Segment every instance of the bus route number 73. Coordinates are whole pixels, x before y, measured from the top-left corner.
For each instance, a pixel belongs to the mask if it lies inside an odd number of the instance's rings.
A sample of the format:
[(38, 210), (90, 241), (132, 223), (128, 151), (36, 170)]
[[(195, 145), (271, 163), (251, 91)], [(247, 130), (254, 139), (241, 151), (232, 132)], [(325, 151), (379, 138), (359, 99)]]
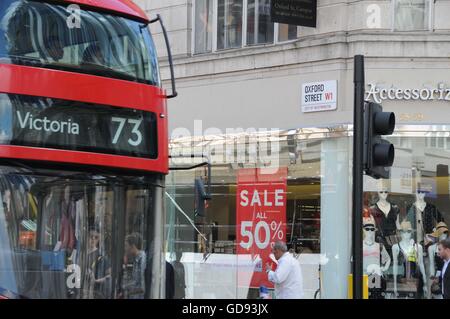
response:
[(142, 138), (142, 133), (139, 129), (142, 123), (143, 119), (129, 119), (121, 117), (112, 117), (112, 122), (119, 123), (118, 127), (112, 141), (113, 144), (117, 144), (124, 130), (125, 124), (127, 123), (132, 126), (131, 132), (135, 137), (134, 139), (130, 137), (128, 140), (128, 143), (133, 146), (139, 146), (142, 142), (143, 136)]

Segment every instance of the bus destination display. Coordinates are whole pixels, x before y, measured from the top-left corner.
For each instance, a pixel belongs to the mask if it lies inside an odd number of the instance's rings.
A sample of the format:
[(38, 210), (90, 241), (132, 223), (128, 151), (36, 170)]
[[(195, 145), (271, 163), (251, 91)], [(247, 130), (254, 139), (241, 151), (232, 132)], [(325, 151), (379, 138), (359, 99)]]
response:
[(157, 158), (156, 119), (155, 113), (139, 110), (100, 105), (38, 97), (0, 94), (0, 143), (4, 144), (37, 147), (81, 151), (146, 158)]

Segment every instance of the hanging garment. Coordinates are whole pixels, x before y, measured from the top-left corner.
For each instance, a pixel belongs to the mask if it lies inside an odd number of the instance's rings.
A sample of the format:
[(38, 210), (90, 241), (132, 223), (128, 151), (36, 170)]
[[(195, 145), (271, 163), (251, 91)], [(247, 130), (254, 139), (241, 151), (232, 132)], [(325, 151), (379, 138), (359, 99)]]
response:
[(60, 239), (61, 245), (60, 249), (69, 249), (71, 252), (75, 246), (75, 232), (74, 221), (72, 217), (76, 215), (72, 212), (75, 210), (75, 205), (73, 201), (69, 201), (69, 204), (65, 205), (61, 205), (63, 206), (61, 217), (60, 227), (61, 225), (60, 232)]
[[(422, 213), (413, 203), (408, 209), (408, 212), (406, 218), (411, 224), (413, 229), (416, 230), (416, 237), (417, 237), (417, 230), (420, 229), (419, 236), (422, 232), (422, 238), (415, 238), (417, 243), (423, 244), (423, 236), (432, 233), (435, 226), (440, 222), (445, 222), (439, 210), (434, 205), (427, 203)], [(423, 216), (416, 217), (419, 212)], [(418, 225), (418, 220), (421, 221)]]
[(396, 225), (398, 214), (399, 216), (400, 210), (397, 205), (391, 203), (391, 208), (387, 215), (379, 208), (377, 204), (369, 208), (371, 214), (374, 218), (376, 223), (377, 229), (376, 235), (378, 239), (378, 241), (384, 244), (389, 253), (391, 253), (391, 246), (397, 242), (396, 238), (397, 224)]

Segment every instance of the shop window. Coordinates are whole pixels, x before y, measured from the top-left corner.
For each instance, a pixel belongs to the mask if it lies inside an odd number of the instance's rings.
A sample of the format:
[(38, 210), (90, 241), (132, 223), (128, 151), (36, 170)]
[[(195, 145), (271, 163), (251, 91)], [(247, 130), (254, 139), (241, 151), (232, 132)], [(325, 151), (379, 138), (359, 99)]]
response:
[[(351, 207), (350, 166), (351, 138), (300, 139), (300, 134), (286, 133), (278, 138), (280, 166), (287, 170), (285, 184), (272, 175), (259, 179), (256, 163), (215, 163), (213, 170), (213, 198), (203, 219), (196, 219), (196, 228), (209, 240), (206, 245), (183, 214), (175, 212), (176, 228), (185, 232), (170, 231), (177, 236), (171, 250), (183, 249), (182, 261), (186, 269), (186, 298), (258, 298), (258, 288), (252, 272), (261, 272), (262, 266), (259, 262), (254, 246), (267, 247), (267, 234), (278, 237), (281, 229), (291, 253), (300, 261), (304, 276), (304, 298), (347, 298), (347, 279), (350, 267), (351, 228), (349, 222)], [(434, 283), (433, 277), (438, 277), (443, 263), (437, 254), (437, 242), (448, 235), (448, 223), (450, 219), (450, 156), (445, 152), (437, 152), (429, 148), (446, 148), (449, 144), (449, 137), (439, 137), (427, 130), (414, 137), (410, 135), (393, 137), (397, 150), (389, 180), (376, 180), (366, 177), (364, 184), (365, 196), (363, 258), (363, 266), (369, 278), (369, 299), (441, 298), (439, 284)], [(258, 190), (261, 195), (275, 183), (285, 187), (287, 197), (280, 223), (265, 219), (267, 226), (256, 215), (262, 211), (248, 211), (238, 202), (239, 190)], [(176, 199), (185, 212), (194, 220), (191, 207), (192, 196), (181, 187), (176, 187)], [(168, 186), (186, 184), (189, 188), (196, 173), (190, 175), (178, 172), (170, 174)], [(242, 179), (242, 172), (253, 172)], [(242, 254), (242, 243), (249, 254)], [(202, 273), (196, 272), (201, 262)], [(293, 152), (292, 145), (296, 145), (298, 152)], [(263, 141), (248, 139), (249, 143)], [(268, 196), (267, 203), (274, 201)], [(289, 152), (296, 158), (293, 162)], [(225, 142), (228, 137), (219, 137)]]
[(399, 31), (409, 31), (430, 30), (430, 25), (431, 9), (432, 3), (430, 0), (393, 0), (394, 10), (394, 30)]
[[(303, 198), (300, 196), (293, 199), (293, 210), (288, 210), (287, 215), (288, 220), (287, 225), (287, 241), (296, 253), (311, 254), (316, 254), (320, 253), (320, 196), (313, 198)], [(320, 183), (318, 179), (313, 185), (320, 187)], [(297, 183), (300, 185), (306, 183), (304, 182)], [(307, 185), (312, 183), (306, 182)], [(296, 186), (292, 186), (293, 189)]]
[[(364, 185), (367, 205), (363, 219), (363, 232), (364, 236), (363, 247), (363, 263), (365, 272), (369, 277), (369, 299), (442, 299), (441, 288), (438, 280), (442, 262), (437, 253), (437, 243), (448, 236), (448, 223), (450, 219), (449, 178), (450, 156), (445, 152), (432, 152), (429, 147), (445, 149), (448, 138), (434, 136), (433, 137), (400, 137), (402, 145), (410, 146), (397, 152), (390, 178), (385, 180), (374, 180), (368, 177)], [(418, 157), (421, 161), (414, 161)]]
[[(265, 268), (266, 261), (272, 262), (270, 255), (272, 245), (279, 240), (286, 242), (289, 254), (301, 265), (303, 277), (302, 296), (307, 299), (320, 298), (345, 298), (347, 294), (347, 280), (350, 264), (350, 245), (344, 244), (350, 233), (348, 219), (342, 217), (350, 210), (343, 204), (349, 193), (349, 162), (348, 157), (350, 146), (348, 137), (324, 140), (301, 138), (296, 129), (262, 135), (244, 133), (240, 136), (208, 136), (208, 140), (213, 139), (216, 153), (232, 151), (229, 147), (233, 145), (247, 155), (228, 158), (217, 154), (222, 160), (214, 163), (212, 170), (212, 199), (208, 204), (203, 217), (196, 216), (193, 209), (195, 200), (192, 189), (194, 179), (205, 174), (202, 170), (182, 171), (173, 171), (168, 175), (167, 220), (166, 234), (168, 251), (167, 258), (173, 264), (178, 258), (185, 267), (185, 298), (259, 298), (260, 286), (266, 286), (274, 298), (274, 285), (269, 283)], [(279, 165), (275, 171), (265, 171), (263, 166), (266, 161), (258, 157), (262, 154), (279, 159)], [(171, 148), (175, 153), (184, 143), (173, 139)], [(193, 137), (192, 145), (202, 144), (203, 139)], [(320, 263), (328, 259), (327, 267), (320, 269)], [(220, 142), (228, 147), (219, 147)], [(343, 285), (335, 285), (336, 280)]]

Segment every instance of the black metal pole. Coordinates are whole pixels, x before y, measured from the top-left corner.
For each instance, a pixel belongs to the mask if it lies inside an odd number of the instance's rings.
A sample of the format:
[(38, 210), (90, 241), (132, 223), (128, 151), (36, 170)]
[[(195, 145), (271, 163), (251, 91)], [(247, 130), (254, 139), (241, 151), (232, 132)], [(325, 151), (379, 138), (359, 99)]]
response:
[(353, 240), (352, 251), (353, 260), (352, 264), (353, 282), (353, 299), (363, 299), (363, 250), (362, 246), (363, 242), (362, 229), (363, 193), (363, 165), (364, 131), (364, 97), (365, 87), (364, 64), (364, 56), (357, 54), (354, 58), (354, 102), (353, 157), (353, 209), (352, 228)]

